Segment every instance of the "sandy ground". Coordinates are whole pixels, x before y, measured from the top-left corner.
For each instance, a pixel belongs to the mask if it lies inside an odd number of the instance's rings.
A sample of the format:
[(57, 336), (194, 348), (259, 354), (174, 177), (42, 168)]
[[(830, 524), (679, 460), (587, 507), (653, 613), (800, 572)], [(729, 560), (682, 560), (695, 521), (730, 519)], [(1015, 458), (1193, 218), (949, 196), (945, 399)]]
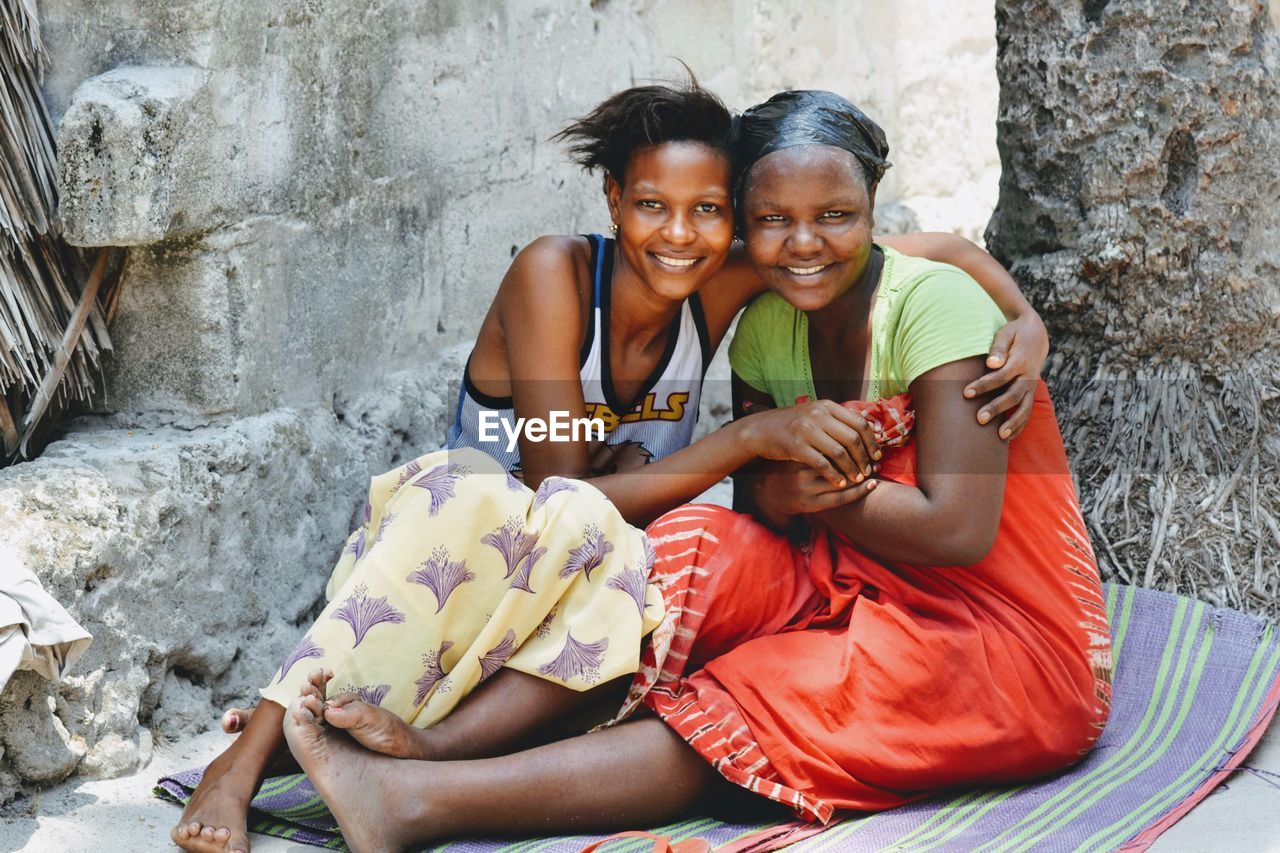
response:
[[(43, 792), (31, 804), (34, 815), (0, 820), (0, 851), (38, 851), (42, 853), (78, 853), (92, 851), (143, 851), (172, 849), (167, 832), (180, 814), (178, 808), (150, 796), (152, 785), (159, 776), (209, 761), (227, 740), (220, 732), (211, 732), (187, 742), (158, 748), (151, 766), (137, 775), (112, 780), (78, 781)], [(1239, 772), (1158, 840), (1151, 849), (1157, 853), (1193, 853), (1198, 850), (1249, 853), (1280, 850), (1280, 789), (1249, 772)], [(1280, 774), (1280, 725), (1275, 725), (1245, 764)], [(291, 842), (254, 835), (252, 848), (260, 853), (316, 850)]]

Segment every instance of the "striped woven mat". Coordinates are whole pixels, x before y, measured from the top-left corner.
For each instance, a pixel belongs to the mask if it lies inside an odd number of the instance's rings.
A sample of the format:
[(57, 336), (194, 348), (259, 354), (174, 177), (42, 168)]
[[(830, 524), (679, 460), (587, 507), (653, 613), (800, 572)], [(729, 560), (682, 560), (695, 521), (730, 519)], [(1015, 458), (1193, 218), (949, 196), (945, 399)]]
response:
[[(1022, 786), (960, 792), (868, 816), (851, 816), (822, 828), (806, 824), (729, 824), (701, 817), (652, 829), (674, 841), (703, 838), (713, 850), (739, 853), (789, 847), (796, 851), (908, 850), (912, 851), (1141, 850), (1215, 787), (1257, 744), (1280, 699), (1280, 642), (1271, 624), (1244, 614), (1165, 593), (1112, 585), (1107, 587), (1116, 662), (1112, 715), (1103, 737), (1086, 760), (1059, 777)], [(345, 849), (332, 817), (303, 775), (269, 778), (253, 802), (252, 830), (316, 846)], [(467, 839), (425, 848), (450, 853), (557, 853), (580, 850), (603, 836), (575, 836), (526, 840)], [(156, 795), (178, 803), (184, 803), (203, 772), (198, 768), (159, 780)], [(600, 850), (611, 853), (653, 850), (653, 841), (631, 838), (607, 842)]]

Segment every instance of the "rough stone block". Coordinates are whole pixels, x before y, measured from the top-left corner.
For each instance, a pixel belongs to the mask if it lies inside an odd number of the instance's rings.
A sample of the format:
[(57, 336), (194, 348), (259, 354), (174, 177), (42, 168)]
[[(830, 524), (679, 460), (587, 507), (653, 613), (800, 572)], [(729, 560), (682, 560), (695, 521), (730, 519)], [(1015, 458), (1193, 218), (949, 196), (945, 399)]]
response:
[(188, 176), (184, 172), (185, 151), (198, 136), (198, 101), (206, 76), (201, 70), (189, 67), (122, 66), (84, 82), (76, 91), (57, 131), (60, 156), (60, 210), (66, 239), (73, 245), (89, 246), (150, 244), (181, 231), (188, 220), (185, 209)]

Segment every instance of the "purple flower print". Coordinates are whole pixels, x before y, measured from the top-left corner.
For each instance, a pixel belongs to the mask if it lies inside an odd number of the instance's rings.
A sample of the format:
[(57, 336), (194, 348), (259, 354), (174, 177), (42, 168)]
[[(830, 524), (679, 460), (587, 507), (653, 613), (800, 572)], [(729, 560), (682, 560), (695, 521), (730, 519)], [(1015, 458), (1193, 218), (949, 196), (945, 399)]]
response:
[(346, 551), (353, 554), (357, 561), (363, 556), (366, 544), (366, 540), (367, 528), (371, 521), (372, 515), (372, 507), (370, 502), (367, 498), (363, 503), (362, 514), (362, 525), (357, 532), (354, 540), (347, 546)]
[(387, 684), (380, 685), (360, 686), (349, 685), (341, 692), (348, 693), (355, 693), (359, 696), (361, 700), (371, 705), (380, 706), (382, 701), (389, 691), (391, 685)]
[(642, 540), (644, 551), (644, 561), (642, 569), (646, 577), (651, 573), (657, 559), (656, 553), (648, 536), (642, 535)]
[(281, 666), (277, 683), (281, 682), (293, 666), (302, 660), (309, 658), (320, 658), (325, 654), (324, 650), (315, 644), (309, 636), (304, 637), (299, 644), (287, 657)]
[(545, 505), (551, 497), (560, 492), (578, 492), (577, 486), (570, 481), (559, 477), (550, 477), (543, 481), (535, 493), (533, 503), (535, 509)]
[(557, 608), (553, 607), (552, 609), (534, 630), (535, 636), (540, 639), (546, 639), (551, 633), (551, 627), (557, 614)]
[(590, 582), (590, 572), (599, 567), (607, 555), (615, 549), (612, 543), (608, 542), (598, 526), (591, 524), (584, 529), (584, 544), (570, 550), (566, 563), (558, 575), (562, 578), (567, 578), (581, 570)]
[(418, 688), (414, 704), (419, 705), (425, 702), (432, 689), (446, 677), (443, 668), (443, 657), (454, 645), (453, 641), (445, 640), (438, 649), (428, 652), (422, 658), (425, 668), (423, 675), (414, 682)]
[(437, 613), (441, 612), (452, 592), (462, 584), (474, 581), (477, 576), (466, 569), (465, 561), (450, 561), (447, 549), (443, 546), (436, 546), (428, 559), (419, 565), (419, 569), (408, 576), (407, 581), (425, 586), (432, 590), (438, 602)]
[(535, 547), (524, 559), (520, 569), (511, 582), (511, 588), (532, 593), (536, 592), (529, 586), (529, 581), (533, 567), (546, 553), (547, 549), (542, 547)]
[(508, 629), (500, 643), (481, 657), (479, 661), (482, 672), (481, 683), (499, 670), (516, 651), (516, 636), (514, 630)]
[(393, 521), (397, 518), (397, 514), (386, 514), (380, 521), (374, 540), (374, 544), (378, 544), (382, 541), (384, 532)]
[(405, 615), (389, 604), (386, 596), (370, 597), (366, 585), (360, 584), (352, 593), (338, 610), (331, 614), (330, 619), (340, 619), (347, 622), (353, 631), (355, 639), (353, 648), (358, 646), (372, 627), (382, 623), (404, 623)]
[(423, 470), (420, 464), (416, 459), (409, 462), (401, 468), (401, 472), (394, 490), (397, 490), (407, 482), (419, 474)]
[(516, 492), (520, 492), (525, 489), (524, 484), (509, 471), (506, 471), (506, 484), (509, 491)]
[(366, 531), (364, 527), (358, 530), (355, 540), (346, 548), (347, 552), (354, 554), (356, 560), (359, 560), (363, 555), (365, 549)]
[(561, 652), (553, 661), (538, 668), (538, 673), (553, 677), (567, 684), (573, 677), (578, 676), (588, 683), (594, 683), (599, 680), (599, 668), (602, 657), (609, 645), (609, 639), (605, 637), (593, 643), (579, 643), (568, 632), (565, 646)]
[(429, 493), (431, 502), (429, 513), (430, 517), (435, 517), (441, 508), (447, 501), (455, 496), (454, 488), (459, 480), (471, 473), (469, 467), (453, 463), (447, 463), (433, 469), (413, 482), (413, 486), (425, 489)]
[(624, 567), (623, 571), (609, 578), (605, 583), (608, 588), (621, 591), (629, 595), (635, 602), (642, 617), (644, 613), (647, 581), (647, 572), (637, 568)]
[[(481, 542), (497, 549), (502, 555), (507, 568), (504, 578), (509, 578), (520, 568), (520, 564), (535, 551), (536, 536), (525, 532), (520, 517), (511, 517), (502, 527), (482, 536)], [(546, 549), (536, 549), (544, 553)]]

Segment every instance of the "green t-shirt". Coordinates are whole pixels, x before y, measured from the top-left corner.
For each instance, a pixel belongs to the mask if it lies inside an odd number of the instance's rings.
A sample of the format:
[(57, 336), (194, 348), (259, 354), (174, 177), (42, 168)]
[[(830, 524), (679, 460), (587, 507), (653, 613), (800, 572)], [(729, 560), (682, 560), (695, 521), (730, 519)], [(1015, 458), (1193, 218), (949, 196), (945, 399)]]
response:
[[(901, 254), (884, 247), (884, 268), (872, 311), (870, 379), (867, 398), (871, 401), (905, 392), (917, 377), (943, 364), (988, 353), (995, 334), (1006, 322), (1001, 312), (988, 295), (970, 276), (952, 266)], [(801, 394), (817, 400), (811, 369), (807, 315), (789, 305), (775, 293), (765, 293), (752, 302), (743, 313), (728, 352), (733, 370), (746, 384), (770, 396), (778, 407), (792, 405)]]

